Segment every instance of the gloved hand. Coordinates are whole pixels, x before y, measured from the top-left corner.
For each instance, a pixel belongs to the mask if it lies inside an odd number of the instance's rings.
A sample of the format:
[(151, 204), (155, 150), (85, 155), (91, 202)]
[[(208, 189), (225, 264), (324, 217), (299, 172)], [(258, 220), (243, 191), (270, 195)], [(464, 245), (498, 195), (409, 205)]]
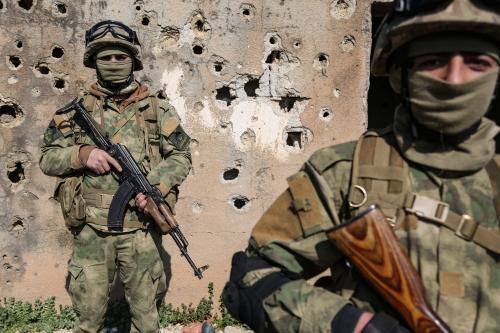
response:
[[(352, 333), (360, 330), (357, 325), (362, 315), (368, 313), (359, 309), (350, 304), (348, 304), (341, 309), (334, 318), (331, 325), (332, 332), (341, 333)], [(412, 333), (408, 329), (401, 325), (399, 323), (396, 319), (382, 312), (380, 312), (373, 315), (372, 317), (364, 327), (361, 327), (361, 333)]]

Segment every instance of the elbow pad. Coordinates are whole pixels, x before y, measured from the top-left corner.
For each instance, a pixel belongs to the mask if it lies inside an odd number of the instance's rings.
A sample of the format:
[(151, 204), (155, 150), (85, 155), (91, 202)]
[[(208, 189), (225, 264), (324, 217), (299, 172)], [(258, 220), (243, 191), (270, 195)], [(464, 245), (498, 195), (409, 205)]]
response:
[(241, 279), (249, 272), (255, 270), (274, 267), (260, 257), (248, 257), (242, 252), (238, 252), (233, 255), (230, 279), (225, 286), (223, 293), (223, 301), (232, 316), (251, 327), (257, 333), (266, 332), (266, 315), (262, 304), (263, 300), (277, 290), (284, 284), (292, 281), (281, 272), (275, 272), (266, 276), (251, 286), (243, 286)]

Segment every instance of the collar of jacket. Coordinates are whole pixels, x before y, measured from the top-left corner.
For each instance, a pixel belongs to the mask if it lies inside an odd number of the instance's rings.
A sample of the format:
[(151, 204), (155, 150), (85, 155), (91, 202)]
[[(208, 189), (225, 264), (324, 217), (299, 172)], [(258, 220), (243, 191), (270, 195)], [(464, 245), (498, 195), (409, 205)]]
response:
[(109, 98), (113, 99), (119, 108), (120, 114), (126, 107), (134, 102), (140, 101), (150, 96), (149, 88), (145, 85), (140, 84), (137, 89), (124, 99), (119, 100), (98, 89), (97, 82), (93, 82), (89, 87), (88, 92), (93, 95), (99, 98)]

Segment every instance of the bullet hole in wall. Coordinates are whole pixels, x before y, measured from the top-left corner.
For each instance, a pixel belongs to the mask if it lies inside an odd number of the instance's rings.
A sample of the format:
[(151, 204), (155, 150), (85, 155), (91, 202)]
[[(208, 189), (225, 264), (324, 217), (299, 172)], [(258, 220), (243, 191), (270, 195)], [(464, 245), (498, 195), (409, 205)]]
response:
[(296, 102), (305, 100), (308, 98), (292, 96), (287, 96), (289, 97), (282, 97), (279, 101), (279, 105), (282, 111), (286, 112), (290, 112), (294, 107)]
[(42, 63), (35, 65), (35, 68), (40, 74), (45, 75), (46, 75), (50, 73), (50, 69), (47, 65), (47, 64)]
[(22, 61), (20, 57), (18, 56), (9, 56), (8, 59), (9, 63), (9, 67), (12, 69), (19, 69), (21, 66), (22, 68)]
[(202, 54), (204, 49), (203, 50), (203, 46), (199, 45), (194, 45), (192, 49), (193, 53), (196, 55), (200, 55)]
[(57, 11), (61, 14), (65, 14), (67, 13), (67, 9), (65, 4), (61, 3), (57, 3), (59, 4), (56, 4)]
[(15, 216), (11, 226), (10, 231), (13, 231), (18, 233), (18, 234), (25, 230), (26, 229), (24, 220), (21, 218), (17, 216)]
[(337, 19), (346, 19), (350, 18), (355, 11), (356, 7), (356, 0), (334, 0), (331, 5), (331, 7), (330, 12), (333, 17)]
[(19, 7), (27, 11), (28, 11), (32, 8), (33, 4), (33, 0), (18, 0), (18, 3)]
[(223, 70), (224, 66), (223, 68), (223, 63), (217, 62), (215, 63), (214, 64), (214, 71), (218, 73), (219, 73)]
[(141, 9), (141, 6), (138, 5), (134, 8), (138, 11), (142, 10)]
[(350, 35), (345, 35), (339, 46), (343, 52), (349, 52), (353, 51), (356, 45), (356, 40), (354, 36)]
[(8, 167), (7, 175), (9, 180), (13, 183), (18, 183), (23, 180), (25, 179), (24, 169), (23, 165), (20, 161), (16, 161), (18, 162), (15, 162), (13, 167)]
[(313, 65), (313, 66), (316, 70), (321, 71), (323, 75), (326, 75), (326, 70), (329, 65), (329, 57), (327, 54), (323, 53), (319, 53), (314, 60)]
[(22, 111), (18, 105), (14, 104), (2, 104), (4, 105), (0, 105), (0, 125), (2, 125), (5, 127), (12, 127), (19, 123), (22, 119), (24, 115)]
[(16, 44), (16, 48), (21, 49), (23, 48), (23, 42), (20, 40), (18, 40), (14, 43)]
[(192, 212), (196, 214), (200, 214), (201, 213), (203, 209), (203, 205), (202, 203), (198, 201), (194, 201), (192, 204)]
[(157, 96), (159, 99), (166, 100), (167, 98), (163, 90), (162, 90), (158, 92)]
[(60, 89), (64, 89), (65, 87), (65, 80), (60, 78), (55, 78), (54, 81), (54, 85), (53, 83), (54, 88)]
[(277, 41), (276, 37), (272, 36), (271, 38), (270, 36), (269, 43), (274, 45), (274, 43), (275, 45)]
[(198, 21), (197, 19), (194, 25), (197, 30), (201, 32), (205, 31), (204, 30), (204, 23), (203, 21), (199, 19)]
[(231, 103), (236, 97), (231, 95), (231, 89), (227, 86), (223, 86), (223, 87), (216, 89), (216, 94), (215, 98), (218, 100), (225, 101), (227, 104), (228, 107)]
[(269, 64), (276, 63), (281, 61), (281, 54), (282, 52), (278, 50), (273, 50), (268, 56), (266, 59), (265, 63)]
[(51, 54), (53, 58), (59, 59), (63, 57), (64, 53), (64, 49), (58, 46), (54, 46), (56, 47), (53, 47), (52, 52)]
[(232, 168), (223, 172), (223, 179), (227, 181), (235, 180), (239, 175), (239, 170), (236, 168)]
[(256, 135), (254, 131), (250, 129), (248, 129), (241, 134), (240, 139), (241, 143), (245, 146), (248, 146), (256, 142)]
[(308, 143), (312, 141), (313, 137), (312, 131), (307, 128), (303, 127), (297, 127), (289, 127), (285, 130), (284, 134), (284, 139), (286, 147), (289, 151), (294, 152), (298, 152), (303, 150)]
[(330, 107), (324, 107), (320, 110), (319, 115), (320, 119), (324, 121), (330, 121), (333, 117), (333, 113)]
[(246, 82), (244, 86), (244, 89), (248, 97), (257, 97), (257, 95), (256, 90), (259, 89), (259, 85), (260, 83), (258, 78), (254, 78), (256, 79), (251, 79)]
[(302, 139), (303, 132), (299, 131), (289, 131), (291, 132), (287, 132), (286, 143), (287, 146), (301, 149), (303, 148)]
[(245, 208), (245, 206), (247, 206), (249, 202), (249, 200), (247, 197), (239, 195), (238, 195), (231, 198), (231, 203), (232, 201), (233, 207), (237, 210), (241, 210)]
[(252, 4), (248, 4), (246, 3), (240, 6), (240, 15), (245, 21), (249, 21), (254, 17), (255, 13), (255, 8)]
[(293, 47), (296, 49), (300, 49), (302, 46), (302, 42), (299, 40), (294, 40), (293, 43)]
[(145, 16), (144, 15), (141, 21), (141, 24), (145, 26), (148, 26), (150, 24), (150, 20), (149, 17)]

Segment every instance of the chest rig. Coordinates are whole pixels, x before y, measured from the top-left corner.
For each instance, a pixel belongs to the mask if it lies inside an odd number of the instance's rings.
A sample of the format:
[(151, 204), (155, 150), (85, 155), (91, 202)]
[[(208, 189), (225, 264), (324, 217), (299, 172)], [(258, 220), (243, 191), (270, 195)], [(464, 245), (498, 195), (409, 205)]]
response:
[[(386, 133), (366, 132), (357, 143), (352, 164), (351, 183), (348, 198), (349, 209), (354, 213), (364, 209), (376, 203), (381, 207), (387, 217), (388, 223), (394, 228), (399, 228), (405, 217), (411, 214), (417, 217), (419, 221), (430, 223), (447, 228), (453, 231), (456, 236), (467, 241), (471, 241), (495, 253), (500, 254), (500, 231), (487, 228), (481, 225), (470, 215), (457, 213), (451, 210), (448, 204), (413, 192), (408, 164), (402, 157), (397, 149), (392, 135), (383, 135)], [(500, 198), (498, 194), (500, 183), (500, 156), (496, 155), (489, 163), (486, 168), (494, 194), (494, 202), (498, 219), (500, 216)]]
[[(118, 130), (135, 118), (137, 129), (138, 140), (145, 143), (144, 159), (140, 161), (147, 173), (161, 161), (160, 142), (160, 134), (162, 131), (160, 127), (159, 116), (159, 108), (157, 96), (150, 96), (138, 101), (132, 103), (133, 112), (129, 117), (123, 118), (114, 125), (116, 129), (115, 133), (109, 133), (111, 141), (118, 144), (121, 140)], [(83, 196), (86, 206), (102, 209), (109, 209), (115, 193), (115, 190), (109, 190), (88, 188), (84, 191)], [(102, 99), (90, 94), (88, 94), (83, 97), (82, 103), (85, 108), (96, 120), (103, 128), (104, 120), (104, 103)], [(84, 131), (76, 125), (74, 129), (75, 139), (75, 143), (93, 143)], [(146, 228), (148, 225), (140, 221), (130, 220), (125, 219), (124, 224), (124, 228)], [(95, 224), (105, 226), (107, 225), (107, 219), (87, 217), (85, 221)], [(136, 202), (132, 199), (129, 203), (129, 207), (134, 207)]]
[[(140, 141), (144, 141), (145, 145), (145, 151), (144, 166), (148, 172), (161, 161), (160, 146), (160, 134), (161, 130), (159, 122), (159, 108), (157, 96), (150, 96), (142, 100), (134, 102), (132, 106), (134, 110), (133, 116), (137, 126), (137, 132)], [(102, 126), (104, 123), (104, 104), (101, 99), (91, 94), (88, 94), (83, 97), (82, 103), (85, 108)], [(80, 136), (85, 134), (79, 128), (75, 128), (75, 141), (78, 141)], [(120, 128), (127, 122), (133, 120), (130, 118), (123, 120), (116, 124), (116, 128)], [(113, 134), (110, 138), (114, 143), (118, 143), (120, 140), (117, 134), (109, 133)]]

